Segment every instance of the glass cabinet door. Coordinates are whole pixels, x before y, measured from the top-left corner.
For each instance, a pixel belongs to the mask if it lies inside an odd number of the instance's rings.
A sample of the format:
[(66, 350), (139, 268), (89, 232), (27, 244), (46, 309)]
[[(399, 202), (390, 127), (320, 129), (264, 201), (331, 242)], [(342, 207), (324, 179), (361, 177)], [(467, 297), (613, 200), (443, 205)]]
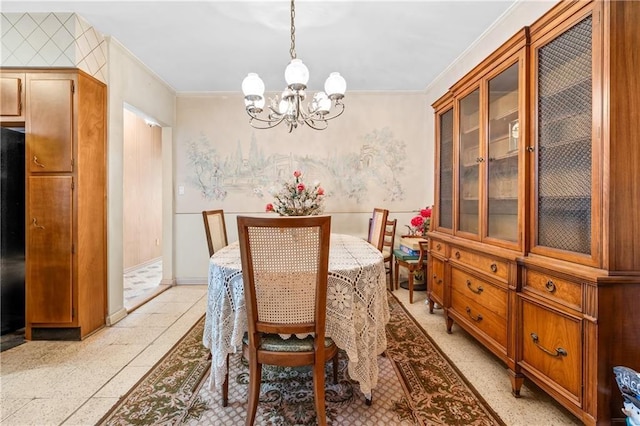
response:
[(592, 16), (588, 17), (537, 50), (537, 198), (537, 245), (582, 254), (591, 254), (592, 117)]
[(516, 242), (518, 238), (518, 142), (520, 137), (518, 104), (519, 96), (519, 63), (517, 62), (488, 81), (488, 159), (486, 163), (488, 180), (486, 193), (487, 199), (487, 228), (485, 232), (488, 237), (512, 242)]
[(479, 129), (480, 117), (479, 110), (480, 105), (479, 88), (467, 95), (459, 101), (459, 155), (458, 222), (458, 231), (465, 232), (478, 235), (479, 223), (479, 179), (480, 175), (479, 168), (481, 160), (479, 147), (480, 139), (480, 133)]
[(439, 173), (438, 180), (439, 184), (438, 203), (439, 208), (438, 213), (438, 226), (442, 228), (453, 230), (453, 136), (453, 109), (451, 108), (439, 116), (438, 124), (439, 146)]

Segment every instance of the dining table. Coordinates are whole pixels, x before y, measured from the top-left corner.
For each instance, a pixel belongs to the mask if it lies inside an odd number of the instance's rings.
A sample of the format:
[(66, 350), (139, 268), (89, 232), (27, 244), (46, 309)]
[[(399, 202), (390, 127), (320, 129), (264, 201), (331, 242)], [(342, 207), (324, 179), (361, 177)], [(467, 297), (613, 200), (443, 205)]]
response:
[[(387, 295), (386, 276), (382, 253), (365, 240), (354, 236), (332, 233), (330, 239), (329, 267), (327, 289), (326, 336), (331, 338), (347, 355), (349, 377), (359, 383), (360, 389), (369, 403), (378, 379), (378, 356), (384, 352), (387, 343), (385, 329), (390, 317)], [(209, 261), (207, 306), (203, 339), (203, 345), (211, 351), (212, 357), (210, 376), (208, 380), (209, 389), (220, 391), (227, 371), (228, 354), (242, 352), (242, 337), (248, 330), (239, 244), (237, 240), (213, 254)]]

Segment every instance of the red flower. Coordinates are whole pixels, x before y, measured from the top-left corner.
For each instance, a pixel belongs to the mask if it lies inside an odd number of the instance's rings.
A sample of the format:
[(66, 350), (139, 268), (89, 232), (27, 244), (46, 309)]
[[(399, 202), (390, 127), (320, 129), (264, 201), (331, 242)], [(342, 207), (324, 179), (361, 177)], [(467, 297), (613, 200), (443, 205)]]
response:
[(411, 219), (411, 224), (412, 226), (417, 228), (421, 227), (424, 223), (424, 218), (421, 216), (417, 216)]
[(303, 174), (299, 171), (297, 170), (293, 172), (294, 177), (298, 178), (299, 177)]
[(265, 210), (266, 212), (270, 212), (274, 211), (274, 207), (273, 204), (269, 203), (266, 206)]
[(322, 187), (318, 187), (317, 192), (317, 193), (319, 196), (324, 195), (324, 189)]
[(305, 189), (305, 185), (303, 183), (299, 183), (297, 186), (297, 190), (300, 192), (304, 191)]
[(430, 208), (425, 208), (427, 209), (422, 209), (420, 212), (420, 216), (426, 218), (430, 218), (432, 213), (432, 209)]

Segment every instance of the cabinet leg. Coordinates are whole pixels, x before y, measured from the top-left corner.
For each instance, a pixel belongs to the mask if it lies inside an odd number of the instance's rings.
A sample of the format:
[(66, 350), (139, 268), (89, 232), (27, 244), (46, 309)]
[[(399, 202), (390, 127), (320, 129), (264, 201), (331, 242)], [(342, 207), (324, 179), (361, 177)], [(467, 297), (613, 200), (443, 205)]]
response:
[(448, 334), (452, 334), (453, 319), (449, 318), (451, 317), (446, 317), (446, 326), (447, 332)]
[(429, 305), (429, 313), (432, 314), (433, 314), (434, 308), (434, 301), (429, 297), (428, 301)]
[(512, 387), (512, 392), (513, 396), (517, 398), (520, 397), (520, 390), (524, 380), (524, 376), (520, 373), (517, 373), (511, 370), (508, 370), (508, 372)]

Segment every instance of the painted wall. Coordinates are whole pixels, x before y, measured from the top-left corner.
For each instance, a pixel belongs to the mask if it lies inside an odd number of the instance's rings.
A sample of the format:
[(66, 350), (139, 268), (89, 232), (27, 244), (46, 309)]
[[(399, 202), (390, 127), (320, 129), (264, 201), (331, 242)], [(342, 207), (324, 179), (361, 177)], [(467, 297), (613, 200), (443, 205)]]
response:
[(172, 136), (171, 129), (174, 124), (175, 110), (175, 92), (136, 58), (120, 43), (115, 39), (107, 37), (109, 67), (108, 106), (108, 272), (108, 323), (114, 323), (126, 315), (123, 303), (123, 214), (123, 184), (124, 134), (123, 113), (125, 104), (143, 112), (163, 126), (162, 137), (162, 147), (163, 237), (163, 283), (173, 283), (173, 266), (172, 249), (173, 243), (172, 220), (173, 204), (171, 195), (172, 167)]
[(390, 217), (399, 219), (399, 232), (417, 210), (433, 202), (433, 146), (427, 143), (426, 122), (430, 119), (423, 92), (348, 92), (345, 98), (346, 109), (342, 116), (330, 122), (326, 130), (318, 131), (303, 126), (288, 134), (286, 127), (263, 130), (254, 129), (249, 124), (241, 93), (178, 96), (176, 122), (174, 129), (176, 200), (176, 278), (178, 283), (206, 282), (208, 262), (201, 211), (207, 209), (225, 209), (229, 241), (237, 240), (236, 214), (263, 215), (266, 204), (273, 201), (272, 191), (280, 189), (283, 181), (292, 181), (293, 170), (302, 170), (305, 183), (320, 181), (326, 192), (324, 213), (333, 215), (333, 231), (365, 237), (369, 218), (374, 207), (388, 208), (391, 212)]

